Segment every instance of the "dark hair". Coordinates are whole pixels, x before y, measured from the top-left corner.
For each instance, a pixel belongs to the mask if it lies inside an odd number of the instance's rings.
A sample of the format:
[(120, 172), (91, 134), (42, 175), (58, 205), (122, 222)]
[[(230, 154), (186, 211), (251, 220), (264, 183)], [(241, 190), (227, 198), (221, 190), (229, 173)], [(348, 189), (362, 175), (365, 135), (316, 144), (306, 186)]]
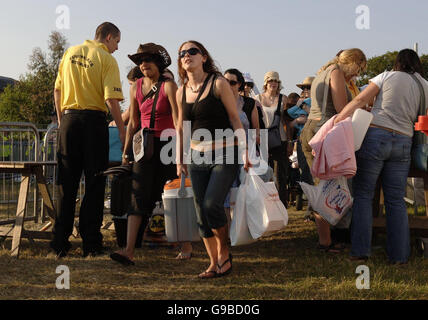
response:
[(292, 101), (296, 101), (297, 104), (297, 100), (300, 99), (300, 95), (294, 92), (293, 92), (289, 94), (287, 98), (288, 98), (288, 100)]
[(105, 40), (109, 34), (113, 36), (113, 37), (117, 37), (120, 33), (120, 31), (113, 23), (107, 22), (105, 22), (103, 23), (97, 27), (95, 35), (95, 39), (100, 40)]
[[(215, 73), (221, 75), (219, 71), (212, 58), (204, 46), (200, 43), (194, 40), (188, 40), (190, 41), (186, 41), (180, 45), (178, 52), (180, 52), (182, 47), (187, 43), (191, 43), (198, 47), (198, 48), (201, 52), (203, 56), (204, 56), (208, 59), (203, 64), (203, 71), (210, 74), (211, 73)], [(179, 56), (178, 61), (178, 72), (180, 80), (180, 83), (183, 85), (187, 82), (188, 78), (187, 73), (182, 66), (181, 62), (181, 58)]]
[(395, 60), (393, 71), (400, 71), (412, 74), (416, 72), (420, 74), (422, 74), (422, 67), (421, 62), (417, 54), (414, 50), (410, 49), (402, 49), (398, 54)]
[(166, 72), (170, 74), (171, 76), (172, 74), (172, 80), (175, 80), (175, 77), (173, 73), (170, 69), (166, 68), (163, 73), (167, 73)]
[(153, 63), (155, 63), (158, 69), (161, 76), (166, 68), (163, 58), (159, 55), (157, 54), (155, 55), (151, 55), (153, 59)]
[(224, 74), (225, 76), (228, 73), (236, 76), (237, 78), (238, 83), (240, 83), (239, 91), (243, 91), (245, 86), (245, 81), (243, 76), (241, 72), (237, 69), (232, 68), (225, 71)]
[(135, 66), (137, 67), (132, 68), (129, 72), (127, 76), (127, 79), (131, 81), (135, 81), (135, 80), (140, 78), (144, 76), (143, 75), (139, 67), (140, 66)]

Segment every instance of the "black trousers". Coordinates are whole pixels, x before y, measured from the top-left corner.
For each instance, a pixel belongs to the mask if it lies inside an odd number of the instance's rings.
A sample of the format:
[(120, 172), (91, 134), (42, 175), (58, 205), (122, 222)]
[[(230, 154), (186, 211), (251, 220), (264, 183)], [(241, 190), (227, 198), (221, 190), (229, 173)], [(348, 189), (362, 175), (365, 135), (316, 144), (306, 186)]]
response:
[(78, 113), (64, 114), (59, 128), (57, 157), (58, 161), (58, 181), (60, 197), (57, 215), (53, 231), (54, 238), (50, 246), (55, 249), (68, 251), (70, 244), (68, 240), (72, 232), (75, 214), (76, 198), (82, 171), (85, 177), (85, 194), (81, 204), (79, 216), (79, 229), (82, 240), (83, 251), (99, 250), (102, 246), (102, 235), (100, 231), (103, 217), (105, 185), (106, 177), (97, 174), (108, 168), (109, 140), (108, 126), (105, 115), (100, 112), (88, 113)]
[(269, 157), (268, 161), (269, 165), (273, 168), (276, 181), (276, 186), (278, 190), (280, 199), (286, 208), (288, 207), (288, 190), (287, 185), (289, 172), (289, 161), (287, 155), (287, 143), (282, 141), (282, 145), (270, 151), (269, 152)]
[(128, 210), (128, 215), (137, 215), (142, 216), (141, 228), (144, 230), (148, 223), (154, 209), (157, 201), (162, 201), (161, 197), (165, 183), (169, 180), (177, 178), (176, 171), (176, 164), (172, 163), (168, 164), (164, 164), (161, 159), (161, 149), (171, 141), (162, 141), (158, 138), (154, 138), (154, 150), (152, 158), (150, 160), (137, 163), (135, 161), (132, 168), (132, 183), (131, 204)]

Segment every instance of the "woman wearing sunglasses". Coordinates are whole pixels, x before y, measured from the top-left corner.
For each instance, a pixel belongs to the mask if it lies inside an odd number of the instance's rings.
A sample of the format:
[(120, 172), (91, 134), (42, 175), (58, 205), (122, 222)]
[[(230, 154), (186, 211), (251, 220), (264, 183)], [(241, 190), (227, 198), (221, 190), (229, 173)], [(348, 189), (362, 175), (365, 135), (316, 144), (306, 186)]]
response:
[(126, 248), (109, 255), (112, 259), (124, 265), (133, 265), (134, 251), (137, 234), (141, 224), (145, 229), (157, 201), (160, 200), (165, 182), (176, 177), (176, 172), (174, 164), (164, 164), (160, 157), (160, 150), (169, 142), (160, 140), (161, 133), (165, 130), (169, 130), (169, 137), (174, 131), (178, 112), (175, 98), (177, 89), (175, 82), (162, 76), (163, 71), (172, 63), (169, 54), (162, 46), (152, 43), (147, 43), (139, 46), (137, 53), (128, 56), (141, 70), (144, 76), (136, 81), (130, 88), (130, 120), (128, 124), (123, 154), (122, 164), (129, 164), (128, 154), (131, 148), (132, 138), (138, 128), (150, 127), (151, 114), (156, 94), (144, 100), (145, 96), (151, 93), (153, 87), (157, 86), (159, 91), (155, 108), (154, 127), (155, 138), (153, 155), (151, 159), (132, 163), (132, 188), (131, 203), (128, 212), (128, 227)]
[[(199, 230), (211, 262), (207, 269), (197, 276), (201, 279), (208, 279), (229, 274), (232, 270), (232, 259), (227, 242), (228, 237), (227, 220), (223, 205), (228, 192), (237, 175), (239, 166), (238, 159), (242, 154), (238, 154), (239, 150), (245, 150), (245, 134), (237, 111), (236, 100), (227, 80), (221, 76), (210, 55), (203, 45), (195, 41), (186, 41), (179, 47), (178, 70), (182, 86), (177, 90), (178, 114), (177, 130), (178, 138), (178, 147), (177, 170), (178, 175), (189, 173), (194, 193)], [(190, 150), (183, 150), (183, 140), (188, 137), (183, 137), (183, 121), (191, 121), (191, 135)], [(227, 139), (220, 138), (216, 140), (216, 129), (225, 130)], [(183, 164), (184, 152), (191, 154), (191, 165)], [(202, 137), (201, 132), (210, 133), (211, 138)], [(250, 165), (245, 157), (245, 169)], [(237, 136), (235, 140), (232, 128)], [(232, 160), (229, 155), (233, 154)]]
[(260, 143), (259, 118), (256, 106), (256, 103), (254, 99), (240, 95), (240, 92), (244, 92), (244, 78), (242, 74), (239, 70), (235, 69), (229, 69), (225, 71), (224, 76), (228, 81), (231, 87), (237, 102), (238, 112), (244, 112), (249, 123), (249, 129), (256, 129), (256, 140), (258, 145)]

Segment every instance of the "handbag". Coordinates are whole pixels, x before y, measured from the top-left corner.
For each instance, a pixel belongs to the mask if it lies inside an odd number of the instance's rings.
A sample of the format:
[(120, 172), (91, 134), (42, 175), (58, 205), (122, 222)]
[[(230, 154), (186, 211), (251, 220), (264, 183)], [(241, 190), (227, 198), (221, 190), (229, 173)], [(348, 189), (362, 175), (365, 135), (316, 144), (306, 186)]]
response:
[[(428, 146), (427, 135), (421, 131), (414, 131), (411, 153), (411, 167), (421, 171), (427, 171), (428, 153)], [(426, 115), (426, 101), (425, 92), (422, 85), (420, 81), (414, 74), (409, 74), (417, 83), (421, 93), (421, 97), (419, 110), (418, 115), (422, 116)]]
[(271, 151), (276, 148), (281, 146), (280, 124), (281, 110), (282, 94), (280, 94), (278, 100), (278, 105), (274, 115), (274, 119), (271, 125), (268, 129), (268, 148), (269, 152), (273, 152)]
[(133, 137), (133, 150), (134, 158), (135, 162), (147, 161), (151, 159), (153, 155), (154, 151), (154, 134), (155, 116), (156, 106), (162, 81), (159, 81), (143, 99), (142, 103), (147, 99), (155, 94), (152, 108), (149, 128), (142, 128), (135, 133)]

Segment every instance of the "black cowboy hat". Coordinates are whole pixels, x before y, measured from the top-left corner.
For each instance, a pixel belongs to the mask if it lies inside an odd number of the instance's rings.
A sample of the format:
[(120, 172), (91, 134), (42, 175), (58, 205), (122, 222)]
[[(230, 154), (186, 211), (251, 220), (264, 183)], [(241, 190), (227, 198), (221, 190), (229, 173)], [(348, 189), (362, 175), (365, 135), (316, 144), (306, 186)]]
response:
[(140, 65), (141, 64), (141, 60), (143, 56), (152, 55), (159, 56), (160, 60), (162, 63), (164, 68), (169, 67), (167, 66), (171, 65), (171, 60), (170, 56), (165, 48), (160, 45), (153, 43), (146, 43), (144, 44), (140, 44), (137, 50), (137, 53), (128, 56), (136, 65)]

